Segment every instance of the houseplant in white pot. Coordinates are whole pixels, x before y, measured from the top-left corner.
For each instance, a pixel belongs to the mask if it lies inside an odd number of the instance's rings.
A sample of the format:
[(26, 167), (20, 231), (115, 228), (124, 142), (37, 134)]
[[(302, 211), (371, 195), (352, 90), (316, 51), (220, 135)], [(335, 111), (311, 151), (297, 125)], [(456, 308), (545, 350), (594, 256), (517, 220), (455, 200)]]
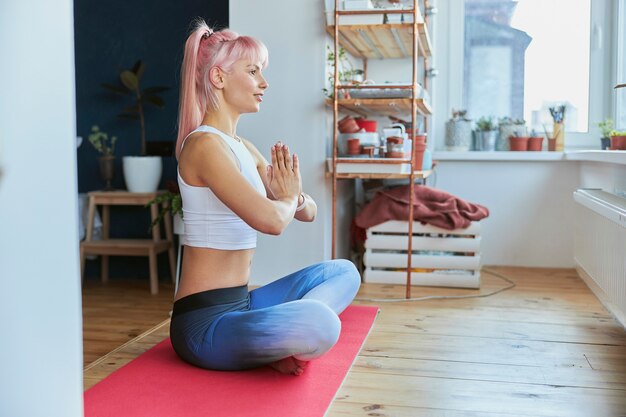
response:
[(145, 70), (145, 64), (139, 59), (132, 68), (121, 71), (119, 78), (122, 85), (101, 84), (104, 88), (117, 94), (132, 97), (132, 104), (124, 108), (119, 117), (125, 119), (138, 120), (140, 128), (140, 156), (123, 156), (123, 169), (126, 185), (129, 191), (146, 193), (156, 191), (162, 174), (162, 161), (160, 156), (146, 156), (146, 128), (144, 102), (163, 109), (165, 102), (158, 94), (169, 89), (168, 87), (157, 86), (157, 87), (142, 88), (140, 83)]

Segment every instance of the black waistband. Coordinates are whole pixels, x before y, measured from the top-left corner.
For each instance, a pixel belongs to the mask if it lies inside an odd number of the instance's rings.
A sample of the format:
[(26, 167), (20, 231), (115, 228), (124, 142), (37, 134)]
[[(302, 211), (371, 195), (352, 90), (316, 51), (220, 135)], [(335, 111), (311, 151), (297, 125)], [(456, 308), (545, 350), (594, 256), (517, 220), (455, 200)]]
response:
[(172, 317), (202, 308), (210, 307), (216, 305), (230, 303), (243, 300), (248, 296), (248, 285), (241, 285), (243, 286), (214, 289), (188, 295), (174, 302)]

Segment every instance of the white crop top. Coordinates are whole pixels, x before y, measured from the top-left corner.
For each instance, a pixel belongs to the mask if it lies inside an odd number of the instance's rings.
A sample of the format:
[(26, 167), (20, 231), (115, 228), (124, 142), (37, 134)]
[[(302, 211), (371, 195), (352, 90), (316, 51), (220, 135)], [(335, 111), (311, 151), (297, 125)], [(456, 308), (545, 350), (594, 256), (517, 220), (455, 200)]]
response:
[[(251, 249), (256, 247), (257, 232), (224, 204), (212, 191), (209, 187), (194, 186), (186, 184), (178, 171), (178, 181), (183, 204), (183, 218), (185, 231), (184, 242), (187, 246), (210, 248), (225, 250)], [(202, 125), (191, 133), (200, 132), (209, 132), (219, 135), (229, 145), (237, 160), (241, 173), (252, 186), (262, 195), (266, 194), (265, 188), (252, 156), (242, 141), (238, 141), (215, 128), (207, 125)]]

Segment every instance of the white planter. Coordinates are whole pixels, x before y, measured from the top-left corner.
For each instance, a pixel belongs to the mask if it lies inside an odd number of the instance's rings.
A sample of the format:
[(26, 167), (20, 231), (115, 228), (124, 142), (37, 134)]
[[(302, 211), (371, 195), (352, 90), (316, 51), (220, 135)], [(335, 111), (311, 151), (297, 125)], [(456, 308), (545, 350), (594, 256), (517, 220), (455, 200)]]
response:
[(162, 172), (162, 160), (160, 156), (123, 156), (123, 169), (125, 181), (127, 188), (130, 192), (144, 193), (155, 192), (159, 184)]

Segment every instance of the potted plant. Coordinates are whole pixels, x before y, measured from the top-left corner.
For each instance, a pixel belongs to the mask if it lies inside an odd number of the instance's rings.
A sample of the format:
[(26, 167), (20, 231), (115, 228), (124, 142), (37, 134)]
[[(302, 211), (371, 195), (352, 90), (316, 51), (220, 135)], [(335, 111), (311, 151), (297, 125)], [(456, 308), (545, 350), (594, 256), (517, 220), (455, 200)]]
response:
[(117, 117), (139, 121), (140, 135), (140, 156), (123, 156), (123, 168), (125, 180), (128, 190), (132, 192), (155, 192), (160, 180), (162, 169), (162, 162), (160, 156), (146, 156), (146, 140), (145, 103), (149, 104), (162, 109), (166, 103), (158, 94), (170, 88), (161, 86), (142, 88), (141, 81), (145, 71), (145, 64), (139, 59), (131, 69), (123, 69), (119, 75), (120, 85), (102, 84), (105, 89), (118, 95), (132, 97), (131, 104), (126, 106)]
[(610, 132), (611, 144), (610, 149), (613, 150), (626, 150), (626, 131), (618, 131), (614, 130)]
[(611, 141), (610, 137), (613, 130), (614, 124), (613, 120), (610, 118), (606, 118), (605, 120), (597, 123), (597, 126), (600, 128), (602, 136), (601, 139), (601, 150), (608, 150), (611, 145)]
[(472, 137), (472, 128), (471, 119), (467, 118), (467, 110), (460, 110), (456, 111), (452, 110), (452, 118), (447, 121), (445, 125), (445, 142), (446, 150), (451, 151), (469, 151), (471, 147)]
[(565, 134), (564, 118), (566, 109), (566, 105), (557, 105), (559, 106), (548, 107), (553, 120), (553, 132), (552, 136), (554, 140), (554, 151), (564, 151), (564, 132)]
[(182, 199), (178, 185), (172, 181), (167, 181), (165, 185), (166, 191), (147, 203), (146, 207), (149, 207), (154, 204), (158, 204), (157, 207), (161, 207), (157, 217), (152, 223), (150, 229), (159, 224), (165, 215), (171, 215), (173, 218), (173, 232), (180, 235), (184, 234), (184, 226), (182, 220), (183, 216), (182, 205)]
[(94, 125), (91, 130), (91, 134), (88, 136), (88, 140), (97, 151), (101, 154), (98, 159), (99, 161), (100, 174), (106, 183), (104, 191), (109, 191), (113, 190), (111, 182), (114, 177), (115, 161), (114, 150), (117, 139), (116, 135), (109, 138), (108, 134), (100, 130), (98, 126)]
[[(338, 74), (340, 83), (351, 84), (357, 85), (363, 82), (364, 72), (362, 69), (355, 69), (349, 59), (347, 58), (346, 51), (343, 47), (340, 46), (338, 56), (339, 69)], [(333, 98), (334, 82), (334, 78), (335, 56), (334, 51), (327, 44), (327, 55), (326, 60), (329, 70), (328, 74), (329, 88), (324, 88), (323, 91), (328, 98)], [(339, 98), (350, 98), (348, 90), (340, 90)]]
[(497, 151), (506, 151), (510, 150), (509, 143), (510, 145), (509, 137), (513, 136), (518, 137), (523, 137), (527, 136), (526, 120), (508, 117), (504, 117), (499, 119), (498, 125), (499, 135), (496, 146)]
[(496, 126), (492, 117), (482, 117), (477, 120), (476, 124), (475, 139), (475, 150), (480, 151), (494, 151), (496, 144), (497, 130)]
[(532, 130), (529, 137), (528, 136), (528, 141), (527, 150), (530, 151), (542, 151), (543, 145), (543, 136), (538, 135), (536, 131)]

